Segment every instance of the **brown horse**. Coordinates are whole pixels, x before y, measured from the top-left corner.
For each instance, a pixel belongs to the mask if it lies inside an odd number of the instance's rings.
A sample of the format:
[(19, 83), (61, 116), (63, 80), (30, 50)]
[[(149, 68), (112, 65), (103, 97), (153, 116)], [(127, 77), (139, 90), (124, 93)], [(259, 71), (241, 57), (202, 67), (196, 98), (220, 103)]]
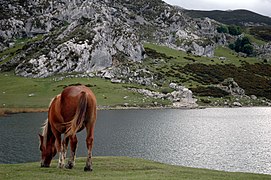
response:
[[(86, 171), (92, 171), (92, 150), (94, 138), (94, 128), (96, 120), (97, 113), (96, 106), (96, 100), (95, 96), (91, 90), (85, 86), (82, 85), (78, 86), (70, 86), (64, 89), (61, 94), (57, 95), (51, 102), (49, 106), (48, 117), (43, 127), (43, 131), (42, 135), (39, 135), (40, 139), (40, 148), (42, 156), (41, 159), (41, 167), (49, 167), (52, 159), (58, 151), (59, 155), (58, 167), (63, 169), (65, 161), (67, 149), (70, 140), (71, 155), (70, 159), (65, 167), (70, 169), (74, 167), (75, 163), (75, 156), (77, 145), (77, 140), (76, 133), (80, 131), (85, 128), (87, 132), (86, 143), (88, 151), (88, 155), (85, 168), (83, 169)], [(61, 144), (61, 134), (65, 135)]]

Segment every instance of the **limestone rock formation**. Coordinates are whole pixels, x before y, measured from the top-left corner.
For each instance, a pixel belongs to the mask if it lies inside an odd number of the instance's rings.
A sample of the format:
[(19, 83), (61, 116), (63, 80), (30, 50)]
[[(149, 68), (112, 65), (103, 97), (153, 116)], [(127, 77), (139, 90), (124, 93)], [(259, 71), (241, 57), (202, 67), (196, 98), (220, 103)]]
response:
[(245, 96), (245, 90), (240, 87), (239, 86), (234, 80), (233, 78), (228, 78), (226, 79), (222, 82), (222, 83), (217, 86), (219, 88), (227, 92), (233, 96)]

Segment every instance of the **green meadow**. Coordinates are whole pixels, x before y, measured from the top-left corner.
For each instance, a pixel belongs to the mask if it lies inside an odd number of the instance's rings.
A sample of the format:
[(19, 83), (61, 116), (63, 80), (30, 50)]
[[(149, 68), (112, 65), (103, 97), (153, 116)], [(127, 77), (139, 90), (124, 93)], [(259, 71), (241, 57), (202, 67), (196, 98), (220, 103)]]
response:
[(92, 89), (95, 94), (97, 98), (98, 106), (106, 106), (114, 107), (127, 105), (128, 106), (143, 106), (152, 106), (153, 102), (157, 101), (163, 104), (170, 103), (167, 101), (159, 100), (155, 100), (133, 92), (127, 89), (130, 87), (141, 87), (134, 84), (117, 84), (113, 83), (109, 80), (104, 79), (100, 78), (66, 78), (62, 79), (63, 76), (56, 76), (45, 78), (28, 78), (16, 76), (11, 72), (6, 72), (4, 73), (0, 73), (0, 108), (46, 108), (53, 97), (58, 94), (62, 91), (64, 87), (75, 84), (83, 84), (87, 86)]
[(83, 170), (85, 163), (85, 158), (78, 158), (74, 169), (58, 169), (56, 161), (53, 161), (50, 168), (40, 168), (39, 162), (16, 164), (0, 164), (0, 179), (18, 179), (22, 180), (37, 179), (56, 179), (60, 180), (65, 179), (108, 179), (112, 180), (127, 179), (164, 179), (196, 180), (258, 180), (271, 179), (270, 175), (233, 172), (228, 172), (212, 170), (193, 168), (170, 165), (160, 163), (147, 160), (124, 157), (94, 157), (93, 162), (93, 172), (84, 172)]

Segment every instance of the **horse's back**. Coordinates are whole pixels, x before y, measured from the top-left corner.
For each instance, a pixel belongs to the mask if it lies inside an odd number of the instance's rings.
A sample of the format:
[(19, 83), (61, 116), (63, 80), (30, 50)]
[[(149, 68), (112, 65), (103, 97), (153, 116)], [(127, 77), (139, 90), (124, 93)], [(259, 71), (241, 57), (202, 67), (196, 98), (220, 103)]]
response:
[[(72, 121), (76, 113), (77, 109), (79, 105), (80, 97), (84, 94), (86, 95), (87, 99), (87, 116), (90, 116), (85, 118), (89, 118), (93, 112), (94, 111), (96, 111), (96, 100), (95, 96), (91, 90), (87, 87), (82, 85), (78, 86), (70, 86), (65, 88), (60, 95), (56, 96), (52, 102), (51, 102), (48, 115), (49, 115), (49, 119), (50, 123), (55, 123), (60, 124)], [(65, 127), (64, 130), (62, 125), (61, 127), (63, 128), (54, 127), (56, 128), (61, 132), (65, 130)]]
[(76, 112), (79, 103), (80, 97), (83, 94), (81, 93), (86, 93), (88, 101), (88, 108), (90, 108), (94, 106), (96, 106), (96, 99), (92, 91), (88, 88), (85, 86), (81, 85), (79, 86), (70, 86), (64, 89), (61, 94), (61, 113), (66, 122), (70, 121), (73, 117)]

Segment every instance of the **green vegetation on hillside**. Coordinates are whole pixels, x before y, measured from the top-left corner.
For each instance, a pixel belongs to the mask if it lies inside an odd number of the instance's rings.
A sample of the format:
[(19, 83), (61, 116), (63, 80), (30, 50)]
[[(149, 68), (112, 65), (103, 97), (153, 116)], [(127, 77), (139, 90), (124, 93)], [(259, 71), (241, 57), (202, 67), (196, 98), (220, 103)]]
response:
[(22, 50), (23, 50), (24, 46), (28, 44), (29, 43), (33, 43), (42, 39), (44, 37), (41, 35), (39, 35), (33, 38), (27, 38), (17, 39), (17, 40), (11, 48), (8, 48), (1, 52), (0, 51), (0, 56), (1, 62), (0, 60), (0, 65), (5, 63), (6, 62), (10, 60), (14, 57)]
[(200, 179), (204, 180), (207, 179), (228, 180), (230, 179), (239, 180), (256, 180), (271, 179), (270, 175), (246, 173), (234, 172), (227, 172), (203, 169), (185, 167), (169, 165), (146, 160), (124, 157), (94, 157), (93, 162), (94, 170), (91, 172), (84, 172), (83, 169), (85, 165), (85, 158), (77, 158), (74, 169), (58, 169), (54, 160), (51, 168), (40, 168), (40, 164), (37, 162), (33, 163), (13, 164), (0, 164), (0, 179), (6, 179), (4, 180), (15, 179), (25, 180), (34, 179), (104, 179), (108, 179), (112, 180), (117, 179), (165, 179), (194, 179)]
[[(227, 93), (215, 87), (217, 84), (221, 83), (228, 78), (232, 78), (237, 82), (240, 87), (244, 89), (247, 95), (257, 95), (255, 96), (271, 99), (271, 62), (264, 63), (255, 57), (239, 57), (237, 53), (226, 47), (221, 46), (216, 49), (214, 58), (200, 57), (191, 55), (184, 52), (153, 44), (145, 44), (146, 54), (150, 57), (144, 61), (144, 66), (146, 67), (156, 75), (157, 83), (163, 89), (168, 86), (169, 83), (173, 82), (190, 88), (196, 97), (201, 100), (202, 98), (204, 106), (212, 101), (217, 101), (217, 98), (224, 98), (225, 101), (235, 101), (236, 99), (232, 97)], [(262, 99), (253, 102), (249, 99), (243, 99), (243, 105), (264, 105)], [(219, 58), (223, 56), (223, 60)], [(224, 105), (222, 101), (220, 105)], [(206, 99), (210, 99), (207, 102)], [(201, 101), (197, 102), (201, 104)]]
[(249, 31), (251, 34), (264, 41), (271, 41), (271, 26), (255, 26), (257, 27), (253, 27), (249, 29)]
[(0, 73), (0, 82), (1, 86), (0, 97), (0, 108), (46, 108), (53, 97), (61, 92), (64, 87), (73, 84), (84, 84), (88, 86), (93, 90), (97, 97), (99, 106), (106, 106), (114, 107), (118, 106), (135, 107), (165, 106), (170, 105), (170, 101), (166, 100), (149, 98), (137, 93), (130, 91), (129, 88), (136, 88), (147, 89), (160, 92), (165, 94), (173, 91), (168, 85), (173, 82), (191, 89), (196, 97), (199, 103), (203, 102), (203, 105), (211, 104), (219, 98), (225, 100), (236, 101), (231, 96), (215, 87), (217, 84), (221, 83), (228, 78), (233, 78), (245, 92), (248, 95), (255, 95), (259, 98), (253, 101), (247, 99), (243, 105), (266, 105), (266, 100), (261, 98), (266, 98), (271, 99), (271, 62), (260, 60), (255, 57), (239, 57), (237, 53), (226, 47), (221, 46), (217, 47), (213, 58), (194, 56), (193, 54), (171, 49), (167, 47), (149, 43), (144, 43), (147, 57), (142, 63), (129, 63), (130, 70), (145, 69), (152, 74), (154, 78), (153, 82), (158, 87), (153, 87), (134, 84), (118, 84), (102, 78), (76, 78), (70, 74), (65, 74), (44, 78), (27, 78), (15, 76), (13, 72), (5, 72)]

